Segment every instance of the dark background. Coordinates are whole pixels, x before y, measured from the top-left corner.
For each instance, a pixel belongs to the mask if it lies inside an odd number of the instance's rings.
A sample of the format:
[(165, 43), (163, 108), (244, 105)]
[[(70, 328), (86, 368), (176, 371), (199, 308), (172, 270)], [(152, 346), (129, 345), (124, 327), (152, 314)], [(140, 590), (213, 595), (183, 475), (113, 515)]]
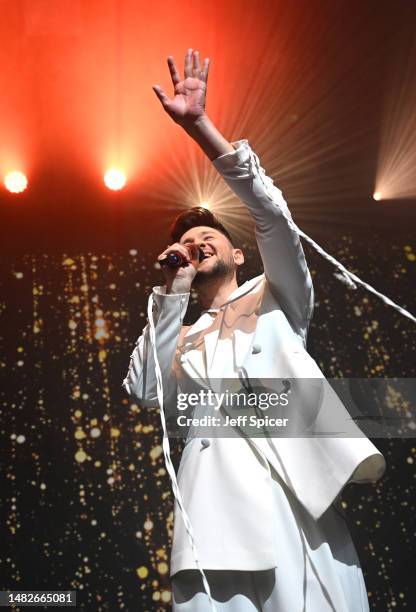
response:
[[(107, 254), (91, 252), (18, 256), (1, 264), (1, 371), (3, 375), (0, 430), (1, 458), (1, 540), (0, 571), (2, 588), (76, 589), (79, 610), (168, 610), (170, 585), (168, 577), (173, 500), (161, 450), (160, 421), (157, 409), (143, 409), (131, 402), (121, 389), (133, 345), (145, 323), (147, 294), (161, 279), (153, 264), (153, 254), (141, 250), (139, 240), (135, 250)], [(333, 276), (333, 268), (307, 246), (306, 251), (316, 290), (316, 311), (310, 327), (309, 351), (329, 378), (415, 377), (416, 334), (412, 323), (363, 290), (349, 290)], [(343, 494), (344, 507), (365, 575), (372, 611), (413, 610), (416, 596), (413, 577), (415, 515), (414, 510), (416, 445), (414, 439), (400, 440), (374, 439), (376, 445), (385, 455), (388, 467), (384, 478), (375, 485), (349, 485)], [(363, 245), (346, 236), (330, 244), (331, 252), (349, 267), (405, 306), (415, 302), (415, 243), (378, 249), (379, 241), (373, 240)], [(248, 260), (241, 274), (240, 281), (259, 273), (260, 265), (252, 243), (244, 245)], [(415, 409), (397, 396), (389, 412), (402, 417)], [(178, 463), (183, 442), (175, 438), (171, 442), (174, 463)], [(189, 320), (196, 314), (196, 303), (190, 303)]]

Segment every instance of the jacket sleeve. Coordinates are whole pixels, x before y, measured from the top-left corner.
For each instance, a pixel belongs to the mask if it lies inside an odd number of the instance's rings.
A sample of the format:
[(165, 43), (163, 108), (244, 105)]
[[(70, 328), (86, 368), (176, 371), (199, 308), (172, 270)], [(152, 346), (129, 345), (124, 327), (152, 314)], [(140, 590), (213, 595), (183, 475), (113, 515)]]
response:
[[(172, 367), (182, 323), (187, 309), (189, 298), (189, 293), (181, 294), (165, 294), (165, 287), (154, 287), (153, 292), (153, 316), (155, 324), (156, 350), (161, 371), (164, 391), (164, 397), (172, 397), (176, 392), (176, 380)], [(154, 354), (150, 336), (150, 328), (148, 322), (131, 353), (128, 371), (122, 385), (129, 395), (137, 399), (140, 405), (144, 407), (155, 407), (159, 405), (157, 394)]]
[(308, 326), (313, 313), (314, 295), (312, 281), (298, 234), (288, 223), (288, 219), (293, 220), (281, 191), (274, 184), (272, 179), (266, 175), (264, 170), (260, 165), (259, 160), (249, 145), (247, 139), (232, 143), (236, 151), (222, 155), (214, 160), (213, 164), (230, 188), (246, 206), (255, 224), (255, 231), (257, 243), (262, 260), (266, 279), (272, 292), (278, 301), (295, 331), (305, 344)]

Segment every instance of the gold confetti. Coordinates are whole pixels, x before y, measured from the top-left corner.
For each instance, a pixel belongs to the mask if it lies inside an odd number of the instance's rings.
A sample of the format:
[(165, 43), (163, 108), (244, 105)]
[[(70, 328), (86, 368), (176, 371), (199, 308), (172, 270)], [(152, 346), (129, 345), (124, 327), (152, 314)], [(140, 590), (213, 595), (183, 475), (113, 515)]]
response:
[(137, 568), (137, 574), (139, 578), (144, 579), (148, 576), (149, 572), (148, 568), (144, 566), (140, 566), (142, 567)]

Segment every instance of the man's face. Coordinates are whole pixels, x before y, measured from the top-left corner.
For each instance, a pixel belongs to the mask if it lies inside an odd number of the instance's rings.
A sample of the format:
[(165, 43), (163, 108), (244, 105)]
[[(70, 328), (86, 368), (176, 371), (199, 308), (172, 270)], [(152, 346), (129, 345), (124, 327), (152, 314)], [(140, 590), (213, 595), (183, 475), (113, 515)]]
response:
[(197, 286), (201, 282), (214, 278), (234, 276), (237, 266), (242, 264), (244, 260), (243, 254), (240, 249), (234, 249), (232, 245), (224, 234), (218, 230), (207, 226), (198, 226), (190, 229), (182, 235), (179, 242), (185, 245), (190, 244), (194, 244), (200, 248), (204, 253), (206, 257), (199, 265), (197, 274), (193, 284)]

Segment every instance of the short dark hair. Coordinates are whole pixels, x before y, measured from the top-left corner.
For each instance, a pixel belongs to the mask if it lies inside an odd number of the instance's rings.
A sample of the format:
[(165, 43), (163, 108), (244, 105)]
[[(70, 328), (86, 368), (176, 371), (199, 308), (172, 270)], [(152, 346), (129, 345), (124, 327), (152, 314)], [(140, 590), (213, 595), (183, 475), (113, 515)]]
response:
[(214, 228), (224, 234), (233, 246), (234, 243), (232, 237), (228, 231), (211, 211), (201, 206), (196, 206), (181, 213), (175, 218), (170, 228), (170, 236), (173, 242), (179, 242), (180, 239), (185, 232), (194, 227), (201, 226), (206, 226)]

